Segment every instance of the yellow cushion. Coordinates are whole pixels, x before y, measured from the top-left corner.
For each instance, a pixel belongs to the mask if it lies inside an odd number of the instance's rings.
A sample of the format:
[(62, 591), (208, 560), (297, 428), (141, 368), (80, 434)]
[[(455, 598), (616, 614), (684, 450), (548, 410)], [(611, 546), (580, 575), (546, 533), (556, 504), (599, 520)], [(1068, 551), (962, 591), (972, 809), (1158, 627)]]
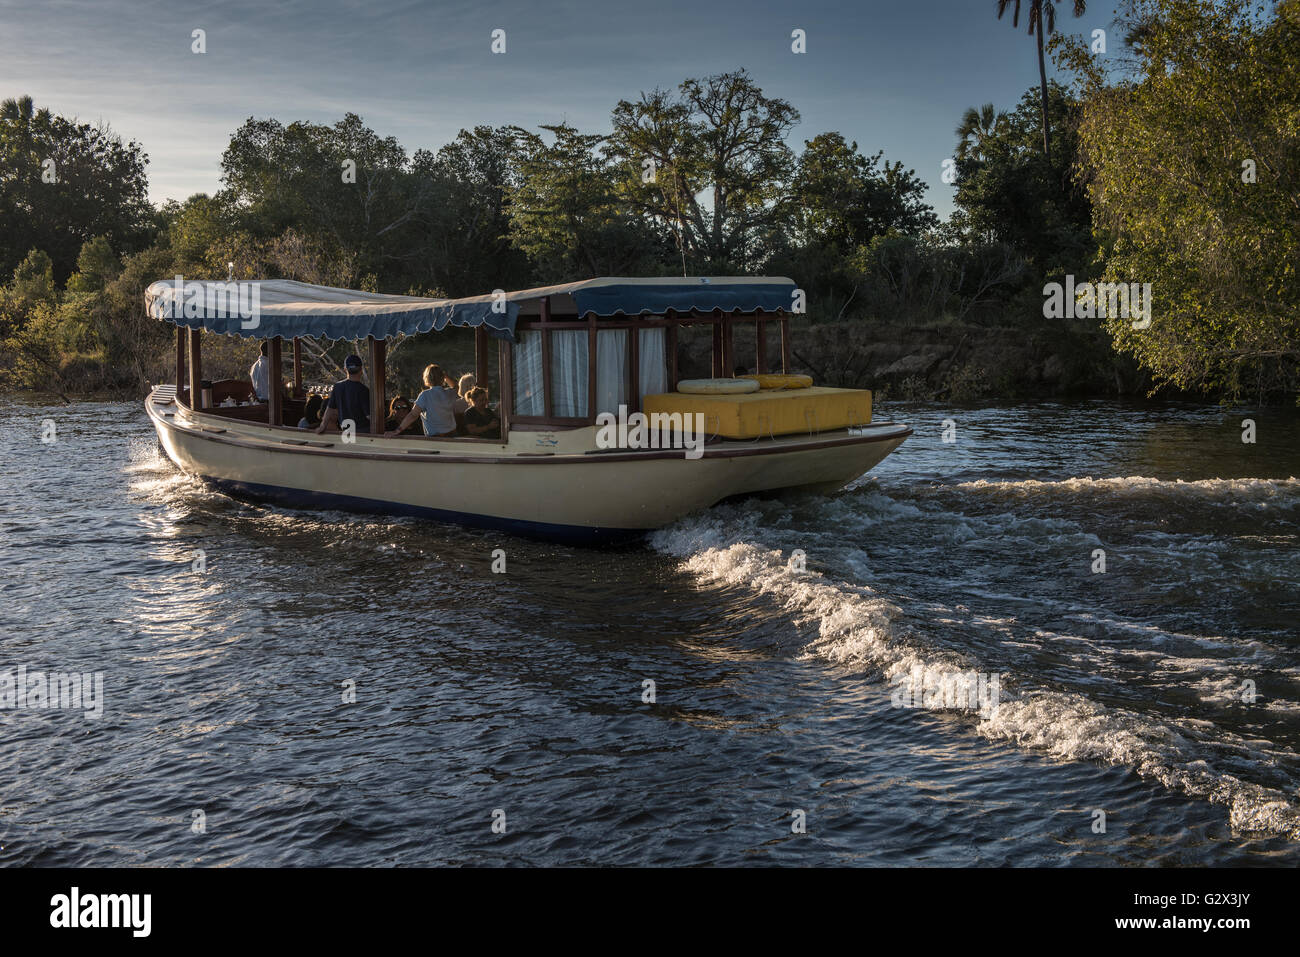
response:
[(706, 433), (736, 439), (755, 439), (763, 436), (832, 431), (871, 423), (871, 390), (855, 390), (824, 387), (811, 387), (797, 390), (767, 391), (737, 395), (712, 395), (671, 393), (645, 396), (642, 407), (645, 414), (703, 413)]
[(678, 381), (677, 391), (682, 393), (699, 394), (726, 394), (749, 393), (757, 392), (761, 388), (759, 384), (747, 378), (717, 378), (713, 379), (691, 379)]
[(795, 374), (752, 374), (738, 377), (757, 381), (761, 390), (792, 389), (803, 389), (811, 387), (813, 383), (811, 376)]

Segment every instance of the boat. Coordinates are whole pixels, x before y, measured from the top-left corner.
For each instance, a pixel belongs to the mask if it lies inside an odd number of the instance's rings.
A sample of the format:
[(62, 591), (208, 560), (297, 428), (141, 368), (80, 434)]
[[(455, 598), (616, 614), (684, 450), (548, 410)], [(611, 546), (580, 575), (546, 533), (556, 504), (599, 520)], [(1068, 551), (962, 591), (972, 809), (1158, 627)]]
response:
[[(790, 319), (802, 293), (786, 277), (604, 278), (454, 300), (388, 295), (281, 280), (210, 282), (178, 278), (151, 283), (144, 296), (147, 314), (176, 326), (176, 381), (152, 387), (144, 405), (166, 455), (178, 468), (231, 495), (291, 506), (410, 515), (574, 544), (598, 545), (634, 539), (729, 498), (793, 489), (838, 490), (876, 465), (912, 434), (906, 424), (872, 423), (871, 391), (810, 386), (790, 374)], [(450, 327), (473, 329), (478, 383), (496, 381), (500, 428), (498, 437), (384, 435), (387, 347), (393, 337), (440, 333)], [(375, 433), (307, 430), (294, 427), (303, 411), (303, 339), (362, 342)], [(216, 334), (264, 341), (275, 384), (284, 381), (285, 342), (292, 343), (292, 384), (257, 403), (247, 381), (203, 379), (202, 337)], [(679, 372), (679, 338), (710, 336), (711, 379), (691, 386)], [(753, 375), (742, 381), (736, 353), (736, 331), (753, 338)]]

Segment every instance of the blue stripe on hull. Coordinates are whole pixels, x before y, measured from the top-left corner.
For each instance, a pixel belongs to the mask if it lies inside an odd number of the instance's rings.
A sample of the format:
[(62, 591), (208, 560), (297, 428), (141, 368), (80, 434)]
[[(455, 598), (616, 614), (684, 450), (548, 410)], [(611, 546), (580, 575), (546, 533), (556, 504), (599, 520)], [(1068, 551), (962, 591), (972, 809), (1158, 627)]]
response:
[(588, 546), (614, 545), (638, 540), (647, 533), (643, 530), (575, 526), (518, 520), (438, 509), (337, 494), (200, 476), (205, 483), (225, 493), (291, 507), (341, 510), (420, 517), (447, 523), (501, 531), (520, 536), (571, 545)]

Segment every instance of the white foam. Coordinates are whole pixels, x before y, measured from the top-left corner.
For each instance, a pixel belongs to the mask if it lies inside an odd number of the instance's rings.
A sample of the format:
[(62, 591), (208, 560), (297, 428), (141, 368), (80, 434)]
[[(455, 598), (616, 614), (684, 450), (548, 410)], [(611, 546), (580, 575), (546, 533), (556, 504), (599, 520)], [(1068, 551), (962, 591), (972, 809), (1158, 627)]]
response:
[[(1121, 708), (1105, 707), (1079, 694), (1047, 690), (1017, 690), (1014, 677), (1002, 683), (999, 706), (970, 712), (980, 735), (1046, 753), (1061, 760), (1088, 761), (1129, 767), (1142, 776), (1189, 795), (1227, 806), (1233, 827), (1300, 839), (1300, 808), (1282, 791), (1257, 785), (1213, 768), (1209, 761), (1225, 757), (1237, 762), (1277, 763), (1274, 759), (1293, 755), (1269, 752), (1266, 742), (1246, 742), (1224, 730), (1206, 731), (1190, 721), (1179, 726)], [(814, 571), (793, 571), (784, 552), (743, 541), (754, 536), (757, 513), (715, 511), (655, 533), (650, 541), (659, 551), (681, 558), (683, 567), (707, 583), (750, 588), (776, 601), (797, 625), (817, 629), (803, 653), (835, 664), (875, 672), (891, 683), (919, 674), (928, 683), (956, 671), (982, 670), (969, 657), (927, 647), (923, 637), (904, 633), (896, 624), (902, 610), (867, 587), (834, 581)]]

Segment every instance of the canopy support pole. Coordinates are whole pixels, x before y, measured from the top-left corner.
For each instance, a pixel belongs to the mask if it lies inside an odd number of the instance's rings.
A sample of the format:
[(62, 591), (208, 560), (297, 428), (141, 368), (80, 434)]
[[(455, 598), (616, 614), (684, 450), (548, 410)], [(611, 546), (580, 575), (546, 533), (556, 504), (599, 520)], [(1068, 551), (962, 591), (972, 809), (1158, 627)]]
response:
[(668, 374), (667, 392), (676, 392), (678, 375), (677, 360), (677, 336), (678, 326), (677, 322), (672, 322), (667, 328)]
[(713, 378), (723, 378), (723, 336), (720, 322), (715, 321), (711, 324), (712, 338), (711, 361), (711, 373)]
[(189, 350), (190, 356), (189, 373), (190, 395), (190, 409), (199, 410), (203, 409), (201, 354), (201, 328), (190, 328), (189, 333)]
[(387, 414), (385, 395), (386, 363), (386, 340), (368, 337), (371, 373), (371, 434), (381, 435), (384, 433)]
[(489, 360), (488, 356), (489, 340), (487, 329), (485, 325), (475, 326), (475, 350), (476, 368), (475, 377), (477, 386), (487, 388), (489, 383)]
[(723, 362), (722, 377), (731, 377), (736, 369), (735, 359), (734, 331), (733, 327), (735, 312), (724, 313), (722, 323)]
[(176, 330), (177, 334), (176, 341), (176, 374), (175, 378), (176, 392), (176, 400), (179, 405), (181, 398), (181, 394), (185, 386), (186, 364), (186, 328), (177, 324)]
[(791, 346), (789, 326), (789, 316), (783, 316), (780, 321), (782, 374), (789, 374), (791, 367)]
[(297, 397), (302, 394), (302, 360), (303, 356), (302, 345), (300, 337), (294, 337), (292, 341), (293, 345), (293, 380), (294, 396)]
[(268, 359), (270, 366), (268, 404), (268, 423), (272, 426), (278, 426), (282, 424), (282, 394), (283, 388), (281, 347), (282, 341), (281, 337), (277, 336), (270, 339), (268, 351)]
[(760, 317), (755, 321), (756, 351), (755, 359), (756, 363), (755, 372), (760, 375), (768, 372), (767, 346), (766, 339), (766, 322)]

